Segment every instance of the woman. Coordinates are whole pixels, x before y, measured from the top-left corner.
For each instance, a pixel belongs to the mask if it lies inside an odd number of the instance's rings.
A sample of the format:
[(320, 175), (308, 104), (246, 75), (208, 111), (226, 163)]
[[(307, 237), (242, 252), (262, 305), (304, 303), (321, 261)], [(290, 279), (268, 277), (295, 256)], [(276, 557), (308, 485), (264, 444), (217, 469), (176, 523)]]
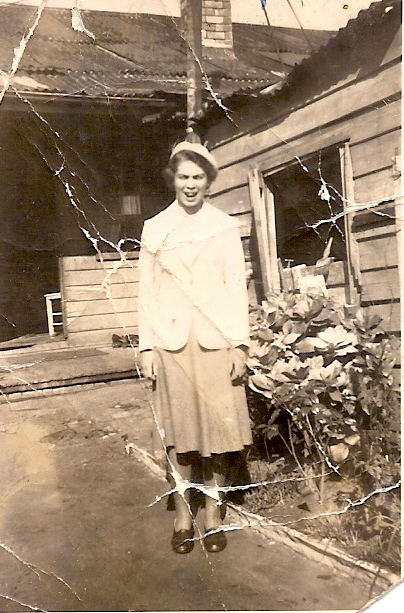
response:
[(202, 461), (205, 498), (205, 531), (204, 544), (207, 551), (218, 552), (226, 547), (226, 538), (221, 526), (221, 490), (224, 486), (231, 452), (239, 452), (251, 443), (251, 431), (242, 377), (245, 371), (245, 356), (249, 340), (248, 307), (243, 250), (236, 222), (205, 201), (205, 193), (217, 175), (217, 163), (206, 148), (200, 144), (181, 142), (173, 150), (166, 172), (172, 179), (177, 198), (169, 207), (145, 223), (142, 235), (140, 259), (139, 334), (142, 373), (155, 382), (154, 407), (156, 424), (168, 461), (170, 478), (174, 486), (175, 516), (174, 531), (171, 543), (175, 553), (189, 553), (193, 547), (194, 526), (189, 504), (192, 469), (198, 461)]

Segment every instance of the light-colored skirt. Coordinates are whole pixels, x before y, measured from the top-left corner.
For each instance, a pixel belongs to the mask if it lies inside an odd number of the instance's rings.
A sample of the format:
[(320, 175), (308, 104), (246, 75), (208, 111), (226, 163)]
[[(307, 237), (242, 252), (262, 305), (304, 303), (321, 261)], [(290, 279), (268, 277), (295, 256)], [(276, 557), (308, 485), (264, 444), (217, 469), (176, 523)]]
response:
[(186, 347), (175, 352), (156, 348), (157, 373), (153, 404), (156, 424), (155, 431), (153, 435), (155, 452), (172, 447), (179, 453), (198, 451), (202, 457), (208, 457), (212, 454), (217, 454), (242, 450), (252, 442), (250, 423), (244, 384), (234, 384), (230, 377), (230, 358), (228, 349), (207, 350), (201, 347), (192, 333)]

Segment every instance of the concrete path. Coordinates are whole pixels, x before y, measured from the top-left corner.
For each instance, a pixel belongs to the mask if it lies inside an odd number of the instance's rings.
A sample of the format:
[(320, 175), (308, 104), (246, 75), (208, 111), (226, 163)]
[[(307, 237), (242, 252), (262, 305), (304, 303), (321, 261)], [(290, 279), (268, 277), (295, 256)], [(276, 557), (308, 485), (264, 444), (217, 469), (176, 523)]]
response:
[(1, 404), (0, 449), (0, 611), (48, 610), (52, 611), (245, 610), (303, 610), (358, 609), (368, 601), (367, 587), (331, 574), (329, 569), (306, 559), (283, 546), (266, 540), (245, 529), (229, 534), (227, 549), (220, 554), (207, 555), (198, 542), (191, 555), (179, 556), (170, 550), (173, 515), (166, 511), (165, 500), (155, 503), (156, 498), (167, 491), (167, 484), (148, 470), (135, 456), (124, 451), (129, 442), (146, 449), (149, 445), (150, 415), (146, 388), (138, 381), (123, 381), (84, 388), (71, 388), (63, 394), (37, 393), (34, 397)]

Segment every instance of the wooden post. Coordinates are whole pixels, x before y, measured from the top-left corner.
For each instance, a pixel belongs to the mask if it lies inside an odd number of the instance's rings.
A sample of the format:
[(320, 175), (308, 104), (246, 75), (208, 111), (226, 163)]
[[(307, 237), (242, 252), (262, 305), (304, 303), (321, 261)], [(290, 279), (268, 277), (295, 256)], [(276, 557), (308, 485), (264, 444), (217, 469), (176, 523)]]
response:
[(63, 324), (62, 328), (64, 340), (65, 338), (66, 340), (68, 335), (67, 320), (66, 304), (65, 297), (65, 278), (64, 257), (58, 257), (58, 264), (59, 284), (61, 296), (61, 302), (62, 320)]
[[(404, 245), (402, 232), (403, 220), (403, 205), (404, 201), (403, 196), (403, 192), (404, 182), (402, 172), (400, 148), (396, 148), (394, 153), (393, 164), (394, 195), (395, 221), (398, 259), (398, 267), (400, 290), (400, 294), (402, 295), (404, 285), (403, 256)], [(400, 304), (400, 318), (401, 328), (403, 327), (404, 317), (404, 299), (401, 299)], [(400, 379), (401, 389), (404, 389), (404, 368), (402, 362), (402, 353), (401, 358)], [(403, 447), (403, 438), (401, 442)], [(403, 402), (403, 395), (402, 397), (402, 404)]]
[(274, 202), (272, 193), (262, 184), (262, 180), (257, 167), (250, 170), (248, 177), (251, 205), (257, 238), (261, 272), (262, 276), (263, 291), (265, 296), (271, 290), (275, 290), (280, 288), (279, 272), (277, 268), (276, 234), (275, 229)]
[(353, 167), (349, 143), (345, 143), (340, 149), (340, 165), (342, 178), (343, 200), (344, 224), (347, 255), (348, 277), (348, 304), (355, 304), (359, 302), (358, 291), (360, 287), (360, 264), (358, 246), (352, 234), (352, 227), (353, 215), (351, 209), (355, 197), (354, 190)]
[(200, 64), (202, 57), (202, 0), (185, 0), (185, 10), (182, 15), (185, 19), (184, 29), (187, 46), (187, 132), (192, 134), (196, 125), (203, 115), (202, 106), (202, 73)]
[[(400, 284), (402, 289), (404, 277), (403, 278), (402, 259), (403, 243), (402, 236), (403, 214), (403, 192), (402, 190), (403, 184), (401, 168), (401, 156), (397, 147), (394, 154), (393, 173), (395, 206), (395, 218), (397, 237), (398, 263)], [(404, 299), (402, 302), (404, 309)]]
[(262, 283), (264, 296), (266, 296), (270, 288), (269, 281), (269, 253), (267, 227), (265, 216), (265, 211), (262, 205), (262, 198), (258, 170), (254, 168), (250, 170), (248, 177), (251, 207), (253, 214), (253, 222), (255, 226), (262, 279)]
[(273, 194), (265, 184), (263, 188), (264, 192), (263, 195), (265, 199), (266, 218), (268, 235), (269, 257), (269, 276), (271, 289), (276, 291), (281, 289), (281, 282), (279, 273), (278, 260), (276, 230), (275, 207), (275, 202)]

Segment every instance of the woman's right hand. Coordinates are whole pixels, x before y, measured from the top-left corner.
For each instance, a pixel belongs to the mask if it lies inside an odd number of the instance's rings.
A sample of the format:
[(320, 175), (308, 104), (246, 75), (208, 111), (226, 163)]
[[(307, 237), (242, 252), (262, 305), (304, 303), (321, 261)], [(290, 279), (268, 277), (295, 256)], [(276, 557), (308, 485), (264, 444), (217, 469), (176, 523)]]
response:
[(140, 366), (143, 376), (149, 379), (154, 381), (156, 378), (156, 369), (155, 352), (152, 350), (147, 350), (140, 353)]

